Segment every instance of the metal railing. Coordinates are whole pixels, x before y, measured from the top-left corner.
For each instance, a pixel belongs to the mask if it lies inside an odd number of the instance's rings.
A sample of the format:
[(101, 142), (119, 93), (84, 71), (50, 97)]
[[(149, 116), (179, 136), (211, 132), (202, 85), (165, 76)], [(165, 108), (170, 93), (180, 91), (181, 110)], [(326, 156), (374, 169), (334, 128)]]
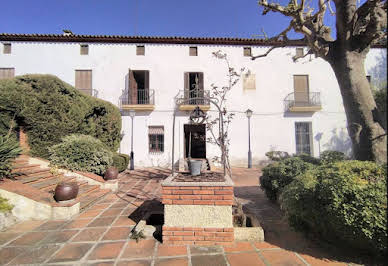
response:
[(285, 106), (285, 110), (287, 111), (292, 107), (306, 107), (321, 106), (320, 93), (321, 92), (311, 92), (307, 93), (291, 93), (287, 95), (284, 101)]
[(98, 94), (98, 91), (94, 89), (77, 89), (83, 93), (97, 98)]
[(121, 96), (121, 105), (154, 105), (154, 90), (137, 90), (137, 92), (132, 94), (131, 91), (129, 91)]
[(176, 98), (177, 98), (177, 103), (179, 104), (192, 105), (210, 105), (210, 104), (209, 100), (205, 99), (202, 98), (211, 96), (208, 90), (193, 89), (191, 90), (180, 90)]

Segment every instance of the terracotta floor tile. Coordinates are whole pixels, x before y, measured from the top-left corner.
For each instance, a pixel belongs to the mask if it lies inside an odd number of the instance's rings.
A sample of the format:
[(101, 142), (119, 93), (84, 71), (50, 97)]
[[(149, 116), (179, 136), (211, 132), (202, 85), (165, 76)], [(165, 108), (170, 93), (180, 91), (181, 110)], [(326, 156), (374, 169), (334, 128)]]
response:
[(64, 231), (59, 231), (51, 233), (48, 234), (45, 239), (40, 242), (40, 245), (58, 243), (62, 243), (66, 242), (72, 237), (80, 231), (76, 230), (66, 230)]
[(10, 241), (20, 235), (22, 233), (16, 232), (12, 233), (4, 232), (0, 232), (0, 245), (2, 245)]
[(202, 255), (198, 256), (192, 256), (191, 259), (192, 266), (211, 266), (226, 266), (227, 264), (223, 255)]
[(218, 253), (222, 253), (223, 251), (222, 247), (218, 246), (190, 246), (190, 253), (193, 255), (201, 254)]
[(48, 262), (59, 262), (74, 261), (79, 260), (92, 248), (93, 244), (85, 243), (73, 243), (71, 244), (65, 244), (65, 246), (56, 254), (54, 258), (53, 258)]
[(94, 205), (89, 209), (92, 210), (99, 210), (108, 208), (111, 204), (109, 203), (99, 203)]
[(46, 260), (60, 248), (60, 245), (43, 245), (41, 246), (32, 248), (32, 249), (14, 259), (11, 264), (18, 264), (16, 265), (23, 264), (35, 264), (42, 263)]
[(187, 246), (183, 245), (184, 246), (172, 246), (161, 244), (159, 244), (158, 247), (158, 251), (157, 256), (174, 256), (187, 255)]
[(89, 223), (92, 221), (92, 218), (87, 218), (89, 219), (80, 219), (74, 220), (65, 226), (64, 229), (74, 229), (83, 228)]
[(277, 246), (264, 241), (262, 242), (255, 242), (254, 245), (257, 249), (267, 249), (280, 248)]
[(106, 230), (106, 228), (89, 228), (81, 231), (76, 237), (72, 239), (72, 242), (82, 242), (93, 241), (97, 241), (102, 235)]
[(334, 261), (324, 258), (317, 258), (310, 255), (304, 254), (300, 254), (299, 252), (299, 255), (311, 265), (316, 266), (339, 266), (346, 265), (346, 263), (342, 263), (340, 262)]
[(226, 252), (230, 252), (247, 251), (254, 251), (253, 247), (250, 242), (236, 242), (232, 245), (228, 246), (224, 246), (225, 253)]
[(128, 202), (122, 201), (117, 203), (116, 203), (111, 206), (110, 208), (116, 208), (123, 209), (127, 207), (128, 206)]
[(34, 230), (38, 231), (43, 231), (56, 230), (61, 228), (65, 226), (68, 221), (64, 220), (54, 220), (52, 221), (48, 221), (45, 223), (41, 225)]
[(142, 258), (151, 257), (153, 254), (154, 250), (155, 240), (151, 239), (149, 240), (140, 240), (137, 244), (136, 241), (130, 241), (127, 246), (122, 255), (122, 258)]
[(127, 216), (119, 216), (119, 218), (114, 222), (112, 226), (133, 226), (137, 224), (131, 219)]
[(149, 266), (151, 265), (151, 261), (149, 260), (137, 260), (133, 261), (121, 261), (116, 265), (119, 266)]
[(110, 228), (104, 235), (102, 240), (129, 240), (129, 235), (132, 229), (131, 227), (113, 227), (115, 228)]
[[(155, 261), (155, 266), (187, 266), (188, 264), (188, 259), (186, 258), (173, 258), (169, 259), (159, 259)], [(203, 264), (202, 266), (204, 266)]]
[(113, 261), (108, 261), (110, 262), (106, 261), (108, 262), (103, 262), (89, 263), (86, 265), (91, 266), (112, 266), (116, 263)]
[(253, 253), (241, 253), (227, 254), (226, 256), (230, 266), (265, 266), (265, 264), (256, 252), (251, 252)]
[(33, 230), (41, 225), (47, 221), (25, 221), (11, 227), (7, 229), (7, 233), (20, 232), (24, 232)]
[(47, 236), (47, 234), (40, 232), (30, 232), (20, 237), (8, 244), (8, 246), (30, 246), (28, 245), (32, 246), (37, 244)]
[(103, 210), (101, 209), (95, 209), (97, 210), (92, 209), (90, 210), (88, 210), (84, 212), (78, 216), (78, 219), (89, 218), (93, 218), (99, 215)]
[(263, 250), (262, 253), (263, 257), (268, 261), (270, 265), (305, 265), (296, 255), (291, 252), (284, 250)]
[(25, 248), (19, 247), (6, 247), (1, 249), (0, 250), (0, 265), (4, 265), (8, 263), (16, 257), (23, 253), (25, 250), (26, 252)]
[(122, 248), (123, 247), (125, 242), (123, 241), (124, 242), (104, 243), (99, 243), (94, 249), (91, 253), (88, 258), (88, 260), (107, 259), (113, 259), (117, 257), (120, 253)]
[(118, 216), (123, 210), (118, 208), (112, 209), (110, 208), (106, 210), (99, 216), (101, 217), (116, 216)]
[(97, 227), (110, 226), (112, 223), (116, 218), (117, 217), (105, 217), (101, 218), (97, 218), (89, 224), (88, 225), (87, 227)]

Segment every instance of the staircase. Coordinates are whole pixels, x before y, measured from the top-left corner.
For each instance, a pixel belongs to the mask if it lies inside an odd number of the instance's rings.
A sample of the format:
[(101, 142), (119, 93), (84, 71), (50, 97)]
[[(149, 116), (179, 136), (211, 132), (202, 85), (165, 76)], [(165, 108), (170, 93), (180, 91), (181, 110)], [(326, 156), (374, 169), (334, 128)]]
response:
[(85, 181), (78, 181), (75, 176), (65, 176), (61, 174), (54, 173), (50, 168), (41, 168), (39, 164), (28, 164), (28, 157), (22, 155), (15, 160), (12, 172), (15, 174), (14, 179), (10, 182), (15, 182), (14, 185), (23, 184), (35, 189), (36, 192), (48, 196), (50, 203), (55, 204), (56, 202), (53, 197), (56, 185), (60, 182), (76, 182), (79, 186), (79, 191), (75, 202), (80, 202), (80, 212), (111, 192), (109, 189), (102, 189), (97, 185), (90, 185)]

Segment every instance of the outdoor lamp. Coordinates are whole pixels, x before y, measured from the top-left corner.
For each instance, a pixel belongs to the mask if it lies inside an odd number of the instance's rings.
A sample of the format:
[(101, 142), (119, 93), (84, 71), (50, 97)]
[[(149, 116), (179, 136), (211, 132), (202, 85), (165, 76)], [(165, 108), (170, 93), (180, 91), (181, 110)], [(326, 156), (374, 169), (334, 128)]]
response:
[(130, 110), (129, 112), (129, 116), (130, 116), (132, 121), (130, 122), (132, 122), (131, 131), (131, 145), (130, 162), (130, 170), (134, 170), (134, 160), (133, 143), (133, 121), (136, 113), (135, 110)]
[(247, 109), (246, 112), (245, 112), (248, 119), (248, 168), (252, 168), (252, 156), (251, 152), (250, 137), (250, 119), (253, 113), (253, 111), (249, 109)]

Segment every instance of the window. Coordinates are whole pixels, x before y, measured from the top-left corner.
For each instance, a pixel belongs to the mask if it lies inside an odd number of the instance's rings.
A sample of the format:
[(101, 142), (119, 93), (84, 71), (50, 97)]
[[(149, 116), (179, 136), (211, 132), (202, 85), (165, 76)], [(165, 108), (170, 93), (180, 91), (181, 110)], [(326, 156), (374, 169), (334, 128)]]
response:
[(145, 46), (143, 45), (138, 45), (136, 48), (136, 55), (145, 55)]
[(204, 97), (204, 76), (202, 72), (185, 72), (184, 75), (184, 98), (190, 100), (184, 104), (188, 104), (199, 105), (205, 104), (203, 99), (196, 99), (194, 98), (200, 97)]
[(3, 46), (3, 53), (6, 54), (11, 54), (11, 43), (4, 43)]
[(130, 68), (128, 76), (128, 96), (124, 99), (123, 104), (153, 104), (153, 101), (149, 101), (151, 100), (149, 81), (150, 80), (149, 75), (149, 70), (131, 70)]
[(251, 52), (251, 47), (245, 47), (244, 46), (243, 51), (244, 56), (249, 57), (250, 57), (252, 53)]
[(92, 95), (92, 70), (76, 70), (75, 73), (75, 88), (89, 95)]
[(296, 153), (298, 154), (305, 153), (303, 154), (313, 155), (312, 148), (312, 126), (311, 122), (296, 122), (295, 125), (296, 146)]
[(295, 57), (302, 57), (304, 54), (304, 49), (302, 48), (296, 48), (296, 53)]
[(88, 55), (89, 47), (87, 44), (81, 44), (80, 47), (80, 54), (83, 55)]
[(243, 75), (243, 89), (246, 90), (256, 90), (256, 87), (255, 74), (249, 73)]
[(13, 68), (0, 68), (0, 79), (13, 78), (15, 75), (15, 69)]
[(162, 126), (149, 126), (149, 152), (152, 153), (163, 153), (164, 151), (164, 127)]
[(309, 80), (308, 82), (309, 76), (307, 75), (294, 75), (294, 96), (295, 106), (309, 106)]
[(198, 51), (197, 47), (189, 47), (189, 55), (192, 56), (198, 56)]

